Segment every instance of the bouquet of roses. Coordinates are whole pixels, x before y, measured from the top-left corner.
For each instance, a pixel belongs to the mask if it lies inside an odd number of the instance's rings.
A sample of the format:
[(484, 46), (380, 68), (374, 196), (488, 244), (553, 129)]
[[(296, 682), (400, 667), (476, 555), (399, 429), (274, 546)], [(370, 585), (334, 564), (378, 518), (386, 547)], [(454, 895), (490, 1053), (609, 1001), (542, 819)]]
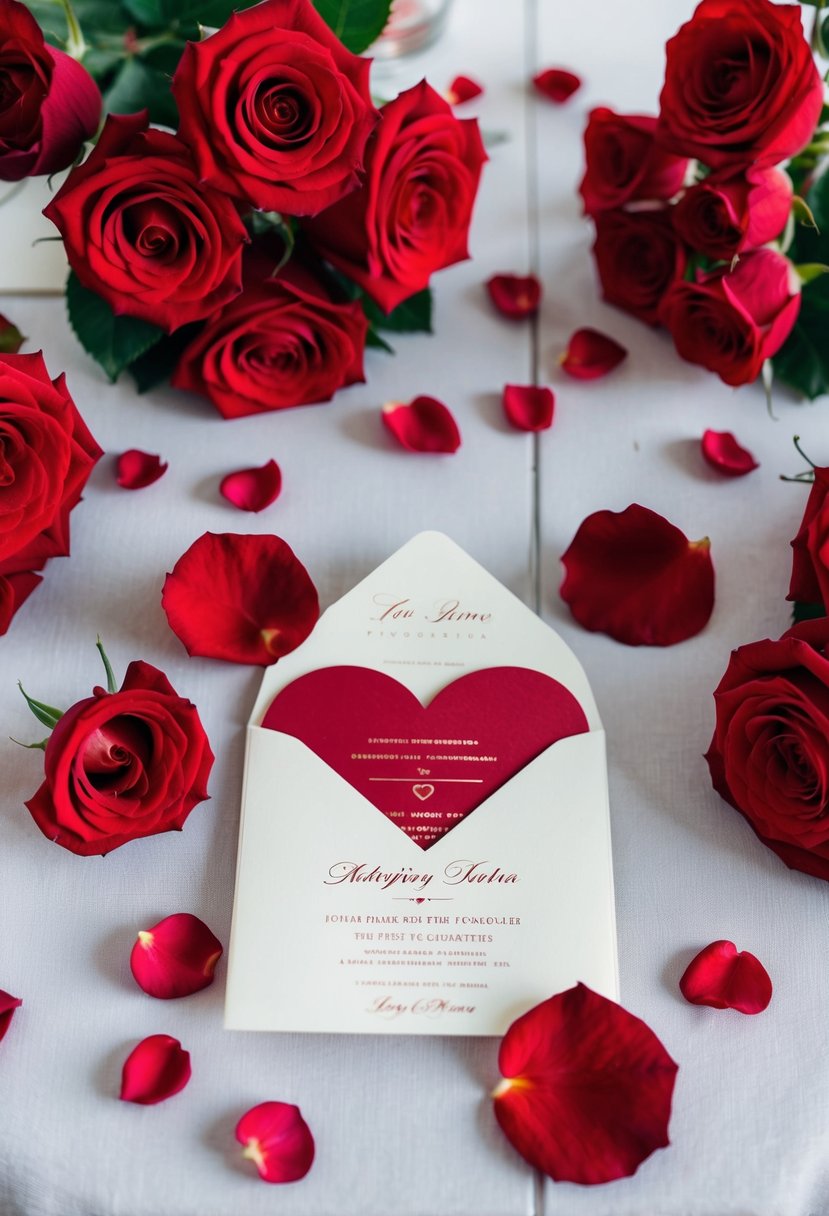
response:
[[(605, 299), (651, 324), (667, 327), (682, 358), (714, 371), (730, 386), (754, 381), (772, 360), (779, 376), (812, 399), (829, 389), (829, 344), (826, 331), (829, 301), (829, 178), (817, 170), (829, 144), (823, 82), (803, 30), (800, 7), (763, 0), (702, 0), (692, 17), (667, 44), (666, 70), (658, 117), (616, 114), (606, 107), (592, 111), (585, 134), (586, 170), (580, 189), (586, 213), (595, 221), (594, 256)], [(818, 8), (815, 41), (821, 46), (822, 3)]]
[[(334, 0), (107, 0), (0, 2), (0, 57), (7, 65), (14, 106), (0, 106), (0, 177), (8, 180), (73, 166), (44, 212), (60, 232), (71, 268), (66, 294), (70, 321), (82, 345), (114, 380), (128, 368), (141, 391), (166, 380), (207, 396), (225, 418), (329, 399), (339, 388), (362, 379), (365, 345), (387, 346), (377, 331), (431, 329), (430, 276), (467, 256), (468, 230), (485, 154), (475, 120), (458, 121), (447, 102), (424, 82), (377, 109), (369, 92), (369, 60), (357, 55), (379, 35), (388, 17), (391, 0), (372, 0), (353, 7)], [(87, 156), (85, 140), (98, 136)], [(203, 26), (221, 27), (207, 37)]]

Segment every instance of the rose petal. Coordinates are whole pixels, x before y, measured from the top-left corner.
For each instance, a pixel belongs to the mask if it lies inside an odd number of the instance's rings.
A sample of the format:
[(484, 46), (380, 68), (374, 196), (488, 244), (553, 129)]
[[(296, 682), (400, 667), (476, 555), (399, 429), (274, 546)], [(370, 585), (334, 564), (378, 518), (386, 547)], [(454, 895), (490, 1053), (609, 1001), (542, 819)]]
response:
[(0, 354), (13, 354), (17, 353), (25, 340), (26, 340), (17, 327), (4, 316), (0, 313)]
[(203, 921), (190, 913), (177, 913), (164, 918), (150, 930), (141, 930), (131, 952), (130, 965), (134, 978), (143, 991), (154, 997), (168, 999), (190, 995), (212, 984), (216, 966), (223, 952), (222, 944)]
[(220, 483), (220, 493), (233, 505), (239, 509), (252, 512), (259, 512), (273, 503), (280, 494), (282, 486), (281, 471), (275, 461), (271, 459), (265, 465), (236, 471), (225, 476)]
[(165, 1100), (183, 1089), (191, 1077), (190, 1054), (181, 1047), (180, 1041), (166, 1034), (156, 1034), (143, 1039), (129, 1055), (123, 1064), (120, 1099), (140, 1105), (152, 1105)]
[(491, 300), (497, 310), (510, 319), (522, 319), (535, 315), (538, 311), (541, 302), (542, 290), (540, 282), (535, 275), (521, 276), (510, 274), (497, 274), (487, 281), (486, 286)]
[(269, 1183), (286, 1183), (299, 1180), (307, 1174), (314, 1160), (315, 1146), (313, 1136), (298, 1107), (287, 1103), (270, 1101), (257, 1105), (243, 1115), (236, 1127), (236, 1139), (245, 1146), (243, 1156), (255, 1163), (261, 1178)]
[(533, 1166), (558, 1181), (598, 1184), (631, 1175), (654, 1150), (669, 1145), (668, 1125), (677, 1066), (649, 1026), (613, 1002), (580, 984), (532, 1008), (509, 1027), (500, 1047), (499, 1067), (505, 1079), (494, 1092), (495, 1117), (513, 1147)]
[(535, 432), (549, 428), (552, 425), (555, 401), (553, 392), (548, 387), (506, 385), (503, 391), (502, 403), (506, 417), (512, 426), (519, 430)]
[(5, 991), (0, 990), (0, 1040), (1, 1042), (9, 1028), (11, 1021), (16, 1009), (22, 1005), (22, 1000), (13, 996)]
[(156, 454), (147, 453), (137, 449), (131, 449), (118, 456), (116, 464), (116, 480), (118, 485), (129, 490), (134, 490), (147, 487), (159, 479), (168, 468), (167, 463), (162, 463), (160, 457)]
[(681, 531), (658, 514), (635, 503), (620, 513), (599, 511), (584, 519), (562, 560), (567, 571), (560, 593), (577, 621), (587, 630), (602, 632), (627, 645), (672, 645), (698, 634), (710, 618), (714, 602), (714, 573), (708, 539), (690, 543)]
[(461, 444), (461, 436), (453, 415), (443, 403), (431, 397), (419, 396), (409, 403), (391, 402), (383, 405), (382, 418), (385, 426), (400, 444), (409, 451), (453, 454)]
[(0, 575), (0, 637), (6, 633), (16, 612), (42, 580), (42, 575), (29, 571), (21, 572), (7, 575)]
[(532, 77), (532, 82), (536, 90), (547, 99), (558, 104), (565, 102), (582, 86), (582, 79), (569, 70), (549, 68), (541, 71)]
[(628, 351), (612, 338), (590, 327), (577, 330), (572, 334), (566, 351), (561, 359), (562, 370), (575, 379), (590, 380), (602, 377), (615, 369), (627, 357)]
[(704, 432), (701, 442), (702, 453), (705, 460), (720, 473), (730, 477), (744, 476), (760, 466), (750, 452), (739, 444), (732, 432), (717, 432), (709, 429)]
[(222, 659), (231, 662), (269, 665), (298, 646), (310, 633), (319, 616), (318, 594), (307, 571), (284, 540), (272, 535), (207, 534), (196, 540), (179, 560), (165, 581), (161, 602), (171, 628), (185, 646), (189, 654)]
[(748, 1015), (760, 1013), (769, 1005), (772, 995), (772, 982), (762, 963), (752, 954), (745, 951), (738, 953), (733, 941), (719, 940), (711, 943), (698, 953), (686, 969), (679, 983), (682, 994), (692, 1004), (709, 1006), (719, 1009), (731, 1008)]
[(451, 106), (458, 105), (481, 95), (484, 91), (483, 87), (475, 80), (467, 76), (457, 75), (444, 95)]

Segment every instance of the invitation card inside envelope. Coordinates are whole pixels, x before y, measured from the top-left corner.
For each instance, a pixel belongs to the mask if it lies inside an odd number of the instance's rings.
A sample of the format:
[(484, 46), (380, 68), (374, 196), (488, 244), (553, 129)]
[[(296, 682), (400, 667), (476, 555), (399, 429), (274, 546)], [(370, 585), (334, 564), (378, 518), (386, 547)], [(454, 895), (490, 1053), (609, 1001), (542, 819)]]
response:
[(518, 1014), (579, 981), (615, 1000), (618, 984), (604, 733), (584, 671), (561, 638), (445, 535), (423, 532), (324, 613), (309, 639), (266, 672), (248, 732), (225, 1022), (232, 1029), (366, 1033), (501, 1035)]

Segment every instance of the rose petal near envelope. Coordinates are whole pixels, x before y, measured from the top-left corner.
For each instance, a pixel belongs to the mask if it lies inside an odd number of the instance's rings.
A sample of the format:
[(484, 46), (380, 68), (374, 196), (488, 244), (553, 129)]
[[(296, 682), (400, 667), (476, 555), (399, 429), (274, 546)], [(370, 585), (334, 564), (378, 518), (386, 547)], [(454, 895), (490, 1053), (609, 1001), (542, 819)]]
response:
[(618, 994), (615, 929), (604, 735), (586, 675), (563, 640), (446, 536), (423, 532), (327, 610), (306, 643), (267, 671), (249, 726), (225, 1021), (228, 1028), (361, 1033), (501, 1035), (518, 1014), (579, 980), (614, 999)]

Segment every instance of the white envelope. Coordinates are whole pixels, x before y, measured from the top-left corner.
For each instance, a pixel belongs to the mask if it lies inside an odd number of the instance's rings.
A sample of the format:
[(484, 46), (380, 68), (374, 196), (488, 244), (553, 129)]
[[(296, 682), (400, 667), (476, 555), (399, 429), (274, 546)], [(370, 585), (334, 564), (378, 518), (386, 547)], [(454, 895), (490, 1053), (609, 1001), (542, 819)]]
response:
[[(585, 673), (562, 639), (446, 536), (429, 531), (418, 535), (324, 613), (309, 640), (267, 671), (249, 724), (224, 1025), (233, 1029), (396, 1034), (502, 1035), (518, 1014), (579, 981), (614, 1000), (619, 998), (604, 733)], [(300, 740), (260, 725), (275, 695), (296, 679), (316, 669), (342, 665), (368, 667), (391, 675), (426, 704), (447, 684), (470, 671), (499, 666), (527, 667), (555, 678), (577, 698), (587, 718), (588, 731), (558, 741), (531, 761), (429, 848), (424, 850)]]

